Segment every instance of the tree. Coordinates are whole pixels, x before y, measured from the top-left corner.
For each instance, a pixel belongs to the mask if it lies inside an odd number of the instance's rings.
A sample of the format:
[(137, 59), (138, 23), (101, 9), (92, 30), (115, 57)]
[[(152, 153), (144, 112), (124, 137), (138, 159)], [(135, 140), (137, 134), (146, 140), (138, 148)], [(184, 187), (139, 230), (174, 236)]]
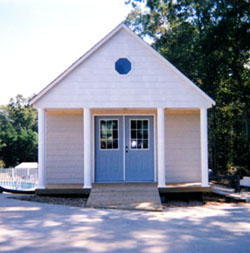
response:
[(37, 116), (36, 112), (33, 108), (28, 105), (28, 100), (21, 95), (17, 95), (15, 99), (11, 99), (9, 104), (6, 106), (2, 106), (0, 110), (0, 159), (5, 167), (9, 167), (14, 166), (21, 162), (29, 162), (37, 160)]
[(249, 25), (250, 7), (248, 1), (220, 0), (207, 0), (203, 1), (195, 0), (132, 0), (126, 2), (133, 5), (133, 9), (126, 19), (126, 23), (141, 37), (149, 37), (154, 48), (176, 66), (187, 76), (214, 99), (217, 104), (211, 111), (209, 115), (209, 135), (210, 167), (217, 171), (226, 171), (229, 167), (236, 166), (247, 168), (250, 174), (250, 147), (249, 124), (250, 106), (249, 67), (250, 23)]

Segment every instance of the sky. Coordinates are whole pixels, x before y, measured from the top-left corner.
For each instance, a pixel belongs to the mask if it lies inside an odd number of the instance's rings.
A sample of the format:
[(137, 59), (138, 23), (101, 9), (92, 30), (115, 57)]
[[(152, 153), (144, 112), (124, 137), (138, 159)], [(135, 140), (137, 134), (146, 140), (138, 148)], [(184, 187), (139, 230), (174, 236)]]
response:
[(125, 0), (0, 0), (0, 105), (6, 104), (19, 93), (26, 97), (30, 97), (41, 90), (77, 59), (93, 46), (108, 33), (124, 20), (131, 9), (130, 5), (125, 5)]

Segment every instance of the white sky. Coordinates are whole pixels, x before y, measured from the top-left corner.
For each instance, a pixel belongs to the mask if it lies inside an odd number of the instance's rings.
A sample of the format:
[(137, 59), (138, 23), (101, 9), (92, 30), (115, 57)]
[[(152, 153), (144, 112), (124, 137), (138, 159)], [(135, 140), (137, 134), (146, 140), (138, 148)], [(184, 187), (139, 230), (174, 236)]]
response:
[(55, 78), (78, 58), (83, 54), (116, 26), (125, 19), (130, 10), (130, 6), (125, 5), (125, 0), (0, 0), (0, 105), (8, 103), (11, 97), (15, 97), (18, 94), (22, 94), (27, 97), (37, 93)]

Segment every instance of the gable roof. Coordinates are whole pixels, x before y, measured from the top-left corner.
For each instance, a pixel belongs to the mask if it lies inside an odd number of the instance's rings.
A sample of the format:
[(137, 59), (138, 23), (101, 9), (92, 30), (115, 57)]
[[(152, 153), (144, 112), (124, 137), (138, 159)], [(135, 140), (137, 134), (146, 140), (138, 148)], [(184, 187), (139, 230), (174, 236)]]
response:
[(181, 72), (172, 64), (165, 58), (149, 45), (141, 38), (133, 32), (122, 22), (89, 50), (83, 55), (79, 58), (70, 66), (55, 79), (50, 83), (35, 96), (30, 100), (30, 104), (32, 105), (35, 103), (55, 86), (64, 78), (69, 74), (82, 63), (97, 50), (105, 43), (109, 40), (122, 29), (126, 31), (133, 37), (160, 59), (166, 66), (181, 77), (185, 82), (187, 84), (202, 96), (209, 104), (214, 105), (215, 105), (215, 101), (212, 99), (203, 91), (197, 86)]

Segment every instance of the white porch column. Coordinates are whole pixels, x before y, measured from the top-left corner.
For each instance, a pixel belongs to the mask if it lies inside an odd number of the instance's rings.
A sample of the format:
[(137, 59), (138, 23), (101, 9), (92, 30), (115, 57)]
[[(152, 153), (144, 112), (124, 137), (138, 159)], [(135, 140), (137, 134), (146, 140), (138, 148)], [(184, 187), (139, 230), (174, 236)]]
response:
[(207, 109), (205, 108), (201, 108), (200, 111), (200, 128), (201, 146), (201, 184), (204, 188), (205, 187), (209, 186), (208, 175), (208, 141), (207, 122)]
[(83, 188), (88, 189), (89, 189), (93, 186), (91, 186), (92, 178), (91, 168), (92, 166), (91, 162), (92, 158), (92, 147), (91, 143), (92, 139), (92, 131), (91, 116), (91, 112), (89, 108), (84, 108), (83, 127), (83, 132), (84, 132), (83, 136), (84, 140), (83, 139), (84, 147), (84, 184)]
[(166, 187), (165, 180), (165, 117), (164, 108), (157, 108), (157, 143), (158, 147), (157, 152), (158, 150), (158, 187)]
[(38, 189), (44, 189), (45, 187), (45, 110), (41, 108), (39, 108), (38, 111)]

